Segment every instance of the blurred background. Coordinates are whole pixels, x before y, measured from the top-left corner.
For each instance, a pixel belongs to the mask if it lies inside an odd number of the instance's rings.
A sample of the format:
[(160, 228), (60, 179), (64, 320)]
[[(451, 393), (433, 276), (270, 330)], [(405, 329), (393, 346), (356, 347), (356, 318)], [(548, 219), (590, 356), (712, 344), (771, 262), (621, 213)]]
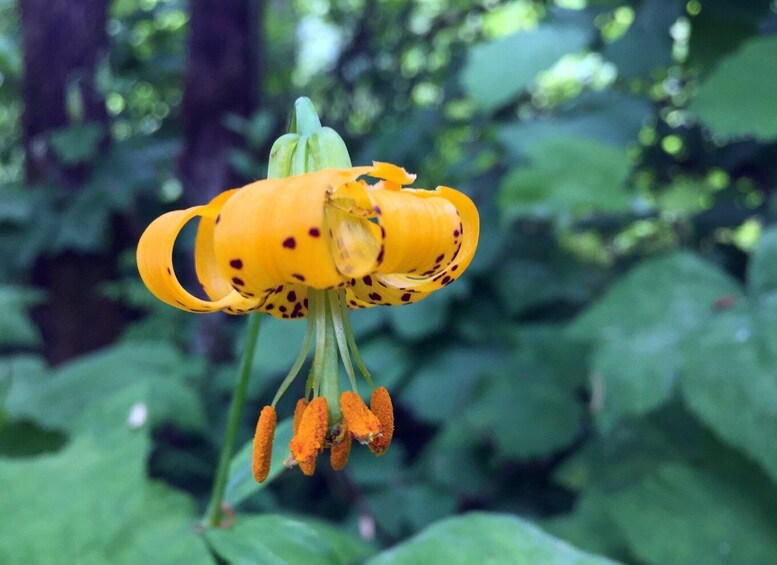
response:
[[(102, 562), (123, 563), (270, 562), (269, 554), (291, 563), (411, 562), (419, 531), (445, 532), (448, 516), (483, 510), (500, 523), (462, 522), (483, 552), (497, 541), (549, 548), (552, 540), (532, 525), (591, 554), (642, 564), (777, 563), (777, 230), (770, 227), (777, 214), (777, 3), (764, 0), (480, 0), (19, 0), (0, 0), (0, 561), (6, 563)], [(220, 191), (265, 177), (269, 146), (285, 129), (294, 99), (312, 98), (324, 122), (345, 137), (355, 165), (388, 160), (419, 174), (417, 186), (450, 185), (470, 194), (480, 209), (483, 230), (477, 255), (465, 278), (417, 305), (355, 312), (351, 317), (364, 358), (376, 382), (389, 388), (395, 401), (397, 433), (388, 454), (380, 459), (355, 446), (346, 471), (334, 474), (322, 460), (313, 479), (284, 471), (260, 488), (243, 472), (249, 452), (238, 453), (226, 498), (238, 514), (235, 527), (196, 538), (191, 530), (207, 500), (223, 435), (245, 320), (218, 314), (196, 317), (157, 302), (138, 279), (133, 250), (143, 229), (162, 212), (204, 202)], [(305, 323), (268, 319), (263, 323), (239, 445), (250, 441), (259, 408), (269, 402), (301, 343)], [(176, 245), (180, 271), (191, 273), (192, 225)], [(281, 417), (292, 414), (300, 383), (278, 405)], [(560, 559), (534, 556), (527, 563), (567, 563)]]

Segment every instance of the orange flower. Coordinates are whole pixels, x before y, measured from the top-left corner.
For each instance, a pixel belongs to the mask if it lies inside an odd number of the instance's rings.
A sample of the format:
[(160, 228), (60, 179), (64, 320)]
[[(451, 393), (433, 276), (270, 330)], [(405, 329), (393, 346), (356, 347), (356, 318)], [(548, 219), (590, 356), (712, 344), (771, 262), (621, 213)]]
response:
[[(347, 461), (351, 437), (368, 445), (377, 455), (385, 452), (393, 434), (393, 411), (387, 391), (380, 386), (373, 394), (370, 411), (358, 395), (352, 358), (371, 386), (369, 374), (361, 360), (349, 325), (348, 310), (383, 305), (402, 305), (416, 302), (455, 281), (471, 263), (478, 242), (479, 220), (477, 209), (467, 195), (446, 186), (431, 190), (407, 188), (416, 178), (396, 165), (377, 162), (370, 167), (328, 168), (287, 178), (262, 180), (218, 195), (207, 204), (164, 214), (147, 227), (138, 244), (137, 264), (144, 283), (157, 298), (176, 308), (199, 313), (221, 311), (237, 314), (260, 311), (281, 319), (308, 318), (308, 331), (298, 357), (272, 403), (272, 408), (300, 371), (315, 335), (315, 355), (304, 398), (297, 406), (289, 463), (298, 464), (305, 474), (313, 474), (317, 454), (331, 446), (333, 467), (340, 468)], [(194, 252), (196, 274), (208, 298), (200, 299), (183, 288), (176, 276), (172, 259), (175, 240), (188, 221), (200, 217)], [(254, 474), (259, 482), (267, 477), (274, 425), (263, 409), (255, 439)], [(338, 358), (342, 360), (352, 389), (340, 395)]]

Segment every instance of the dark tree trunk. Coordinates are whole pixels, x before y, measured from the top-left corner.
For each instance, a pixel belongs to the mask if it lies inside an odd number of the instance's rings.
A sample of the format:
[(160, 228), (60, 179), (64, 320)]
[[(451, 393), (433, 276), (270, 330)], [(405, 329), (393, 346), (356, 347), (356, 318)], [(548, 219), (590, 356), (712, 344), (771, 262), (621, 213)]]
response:
[[(184, 198), (188, 204), (203, 204), (222, 191), (243, 184), (246, 179), (240, 179), (229, 165), (229, 151), (240, 144), (240, 137), (223, 126), (224, 118), (231, 113), (248, 117), (256, 106), (260, 84), (261, 71), (259, 63), (263, 3), (259, 0), (191, 0), (191, 16), (182, 110), (184, 147), (179, 166), (184, 189)], [(223, 337), (223, 316), (208, 316), (202, 318), (193, 347), (196, 351), (206, 352), (213, 360), (231, 356), (231, 347)]]
[(180, 162), (180, 171), (184, 186), (185, 198), (191, 203), (203, 203), (225, 189), (232, 188), (239, 182), (229, 165), (227, 152), (239, 143), (239, 137), (223, 126), (223, 119), (230, 113), (247, 116), (254, 110), (259, 89), (259, 72), (258, 59), (260, 36), (261, 4), (260, 0), (191, 0), (191, 17), (182, 111), (184, 147)]
[(83, 104), (83, 121), (105, 123), (107, 118), (104, 102), (95, 90), (94, 79), (97, 62), (107, 54), (108, 40), (105, 29), (108, 7), (108, 0), (20, 0), (23, 30), (24, 64), (23, 97), (25, 104), (23, 119), (23, 140), (26, 158), (26, 173), (28, 182), (35, 183), (45, 181), (77, 188), (88, 172), (84, 167), (63, 168), (47, 145), (47, 138), (51, 130), (71, 125), (67, 110), (66, 94), (69, 89), (77, 89)]
[[(60, 162), (48, 143), (50, 132), (78, 123), (108, 124), (103, 101), (95, 89), (94, 78), (98, 62), (107, 54), (108, 40), (105, 28), (109, 2), (105, 0), (20, 0), (23, 31), (24, 59), (23, 99), (24, 103), (23, 130), (27, 183), (32, 184), (47, 184), (50, 190), (78, 191), (89, 178), (90, 168), (88, 164), (67, 167)], [(100, 297), (99, 285), (112, 275), (113, 259), (67, 252), (53, 257), (41, 257), (33, 268), (32, 283), (47, 292), (47, 302), (33, 312), (44, 336), (44, 351), (50, 361), (56, 363), (110, 342), (121, 329), (125, 313), (116, 305)], [(81, 101), (81, 109), (70, 116), (67, 105), (68, 93), (76, 93)]]

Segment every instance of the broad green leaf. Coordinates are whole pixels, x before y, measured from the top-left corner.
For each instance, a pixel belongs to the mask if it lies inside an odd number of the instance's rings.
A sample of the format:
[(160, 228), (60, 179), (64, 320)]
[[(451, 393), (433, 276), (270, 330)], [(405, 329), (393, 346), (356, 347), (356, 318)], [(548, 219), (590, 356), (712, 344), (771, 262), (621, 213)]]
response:
[(672, 62), (672, 38), (669, 30), (679, 16), (683, 15), (685, 4), (683, 0), (645, 0), (639, 4), (635, 20), (624, 36), (604, 47), (603, 56), (617, 66), (619, 76), (631, 78), (646, 75), (658, 68), (669, 66)]
[(230, 563), (266, 565), (303, 563), (311, 565), (347, 564), (361, 561), (373, 552), (369, 547), (335, 529), (318, 523), (314, 525), (297, 519), (276, 515), (268, 515), (256, 516), (238, 516), (232, 528), (211, 530), (206, 533), (206, 540), (216, 554)]
[(581, 549), (594, 553), (616, 556), (620, 559), (626, 559), (628, 555), (626, 539), (613, 518), (607, 506), (607, 496), (594, 489), (587, 489), (578, 500), (572, 512), (543, 522), (542, 526), (552, 534), (559, 537)]
[(740, 0), (734, 3), (727, 0), (705, 0), (702, 11), (692, 19), (692, 31), (688, 43), (688, 57), (687, 64), (691, 67), (699, 67), (705, 72), (714, 67), (721, 57), (737, 49), (745, 40), (758, 34), (758, 28), (762, 18), (769, 12), (769, 4), (760, 0)]
[(639, 265), (610, 288), (603, 298), (589, 308), (571, 324), (569, 331), (572, 336), (595, 343), (592, 383), (596, 396), (593, 407), (599, 423), (606, 431), (626, 416), (645, 414), (666, 402), (670, 397), (677, 377), (682, 343), (716, 317), (715, 303), (720, 297), (740, 296), (738, 285), (722, 272), (693, 255), (685, 253), (675, 253)]
[(495, 445), (501, 455), (506, 458), (523, 459), (548, 455), (570, 444), (579, 434), (583, 414), (581, 404), (574, 393), (550, 377), (547, 372), (531, 363), (520, 361), (510, 365), (505, 373), (486, 380), (479, 395), (475, 396), (466, 408), (465, 421), (472, 425), (482, 436)]
[[(446, 325), (450, 303), (455, 294), (456, 293), (446, 292), (434, 293), (418, 303), (409, 304), (391, 308), (388, 313), (388, 319), (395, 332), (402, 338), (408, 340), (422, 339), (441, 331)], [(455, 290), (451, 287), (445, 290)]]
[(111, 420), (114, 426), (78, 436), (59, 452), (24, 460), (0, 460), (0, 483), (4, 484), (0, 517), (0, 562), (34, 564), (61, 563), (114, 563), (118, 564), (155, 563), (211, 563), (205, 547), (194, 531), (194, 503), (186, 497), (159, 484), (147, 482), (145, 478), (145, 463), (150, 447), (144, 430), (130, 430), (122, 418), (111, 418), (112, 414), (127, 414), (133, 401), (133, 396), (121, 393), (101, 400), (100, 404), (82, 405), (82, 418), (102, 421), (107, 426)]
[(494, 285), (501, 302), (510, 314), (519, 315), (537, 307), (563, 300), (573, 303), (583, 303), (587, 297), (586, 288), (579, 284), (579, 277), (582, 271), (574, 264), (566, 261), (533, 260), (516, 258), (506, 260), (494, 275)]
[(25, 347), (36, 346), (40, 344), (40, 335), (37, 328), (30, 319), (27, 312), (29, 307), (44, 300), (42, 293), (33, 289), (4, 285), (0, 285), (0, 347)]
[(777, 451), (775, 447), (774, 431), (777, 427), (777, 379), (774, 365), (763, 365), (753, 333), (752, 321), (748, 316), (729, 312), (715, 320), (700, 339), (688, 347), (686, 362), (682, 371), (681, 388), (686, 403), (692, 411), (724, 441), (744, 451), (761, 464), (773, 478), (777, 481)]
[(727, 481), (708, 473), (677, 464), (665, 464), (652, 476), (611, 496), (608, 506), (618, 526), (625, 534), (633, 551), (640, 560), (647, 563), (671, 563), (675, 565), (696, 565), (703, 563), (755, 564), (772, 562), (777, 554), (777, 538), (774, 534), (776, 526), (774, 513), (766, 501), (774, 496), (760, 499), (745, 495), (736, 481)]
[(556, 138), (590, 138), (605, 144), (620, 146), (637, 139), (644, 122), (653, 114), (653, 109), (647, 99), (611, 90), (584, 94), (562, 105), (554, 111), (552, 117), (508, 123), (498, 128), (499, 137), (511, 154), (519, 157), (529, 151), (532, 145)]
[(86, 123), (74, 125), (54, 131), (50, 135), (49, 141), (60, 160), (66, 165), (73, 165), (90, 160), (95, 156), (100, 143), (104, 136), (104, 126), (94, 123)]
[(676, 336), (651, 330), (602, 343), (595, 351), (592, 361), (591, 387), (596, 398), (591, 407), (599, 427), (606, 432), (627, 416), (645, 414), (662, 405), (671, 397), (678, 374), (680, 355), (676, 347)]
[(551, 67), (565, 54), (578, 52), (588, 43), (590, 36), (588, 31), (572, 27), (556, 26), (547, 24), (530, 31), (522, 31), (494, 41), (480, 44), (471, 48), (461, 76), (461, 81), (466, 92), (486, 111), (491, 111), (508, 102), (516, 96), (530, 84), (538, 73)]
[(630, 200), (624, 185), (630, 170), (630, 166), (625, 150), (582, 138), (553, 138), (527, 147), (528, 165), (514, 169), (506, 175), (500, 186), (499, 201), (505, 215), (509, 218), (525, 216), (536, 216), (544, 218), (559, 216), (563, 218), (601, 212), (614, 212), (629, 208)]
[(430, 358), (414, 375), (400, 395), (402, 405), (413, 410), (416, 418), (424, 422), (435, 423), (446, 421), (468, 405), (475, 387), (484, 373), (500, 370), (504, 357), (499, 351), (482, 348), (474, 349), (451, 347)]
[(680, 338), (703, 326), (716, 315), (715, 302), (722, 297), (740, 296), (741, 292), (736, 282), (723, 272), (695, 255), (685, 252), (677, 252), (641, 263), (610, 287), (604, 296), (585, 311), (572, 324), (569, 331), (578, 338), (592, 340), (608, 340), (653, 330)]
[(777, 87), (777, 74), (773, 72), (777, 65), (777, 36), (767, 36), (750, 40), (733, 54), (721, 60), (717, 67), (699, 87), (696, 95), (689, 105), (689, 110), (694, 113), (717, 134), (727, 137), (751, 136), (763, 140), (769, 140), (777, 137), (777, 113), (773, 112), (772, 100)]
[(772, 228), (763, 232), (757, 247), (752, 255), (748, 268), (748, 289), (755, 295), (777, 292), (777, 229)]
[(145, 407), (152, 424), (171, 421), (183, 427), (198, 428), (205, 422), (201, 404), (194, 390), (186, 382), (190, 369), (182, 355), (169, 344), (144, 342), (118, 345), (76, 359), (59, 367), (45, 379), (31, 378), (25, 373), (14, 375), (7, 401), (7, 411), (16, 419), (29, 418), (43, 426), (66, 431), (72, 430), (85, 406), (97, 405), (106, 397), (118, 391), (131, 388), (136, 397), (136, 403)]
[(378, 530), (394, 538), (404, 537), (423, 528), (434, 522), (454, 513), (456, 509), (456, 498), (453, 492), (422, 482), (408, 485), (404, 484), (368, 493), (366, 497), (368, 506), (374, 514)]
[(249, 441), (233, 458), (230, 464), (229, 476), (226, 487), (225, 496), (225, 501), (231, 505), (236, 506), (256, 492), (268, 486), (284, 469), (284, 462), (289, 454), (289, 445), (292, 435), (292, 419), (285, 419), (278, 424), (275, 431), (270, 470), (266, 481), (260, 484), (254, 480), (251, 467), (252, 463), (253, 442)]
[(432, 563), (444, 563), (453, 565), (475, 563), (491, 563), (503, 565), (520, 565), (603, 564), (612, 562), (606, 559), (587, 554), (547, 534), (535, 526), (517, 517), (497, 514), (471, 513), (439, 522), (427, 528), (409, 540), (370, 559), (368, 565), (400, 564), (405, 565), (426, 565)]

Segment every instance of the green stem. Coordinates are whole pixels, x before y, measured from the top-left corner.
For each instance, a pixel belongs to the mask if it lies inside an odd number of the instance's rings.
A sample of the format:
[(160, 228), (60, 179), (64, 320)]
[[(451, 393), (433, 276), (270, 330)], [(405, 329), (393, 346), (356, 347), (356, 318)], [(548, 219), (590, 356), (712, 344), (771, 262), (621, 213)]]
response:
[(241, 409), (245, 398), (261, 323), (260, 313), (250, 314), (248, 320), (245, 345), (238, 373), (236, 385), (229, 410), (225, 435), (222, 446), (210, 501), (205, 516), (206, 527), (216, 527), (220, 524), (222, 517), (222, 506), (227, 482), (230, 463), (234, 451), (234, 447), (239, 425)]
[(324, 305), (327, 311), (326, 314), (325, 341), (322, 370), (319, 378), (321, 383), (320, 394), (327, 399), (330, 426), (342, 420), (342, 416), (339, 402), (340, 396), (339, 373), (339, 362), (337, 345), (330, 306), (328, 300), (324, 297)]
[(352, 387), (353, 391), (358, 393), (354, 371), (349, 352), (345, 329), (340, 307), (341, 302), (344, 300), (344, 291), (333, 291), (329, 293), (329, 302), (332, 321), (337, 344), (343, 364)]
[(349, 316), (348, 308), (344, 300), (340, 300), (340, 316), (343, 323), (349, 349), (352, 357), (369, 386), (374, 388), (370, 373), (360, 355), (354, 338)]

